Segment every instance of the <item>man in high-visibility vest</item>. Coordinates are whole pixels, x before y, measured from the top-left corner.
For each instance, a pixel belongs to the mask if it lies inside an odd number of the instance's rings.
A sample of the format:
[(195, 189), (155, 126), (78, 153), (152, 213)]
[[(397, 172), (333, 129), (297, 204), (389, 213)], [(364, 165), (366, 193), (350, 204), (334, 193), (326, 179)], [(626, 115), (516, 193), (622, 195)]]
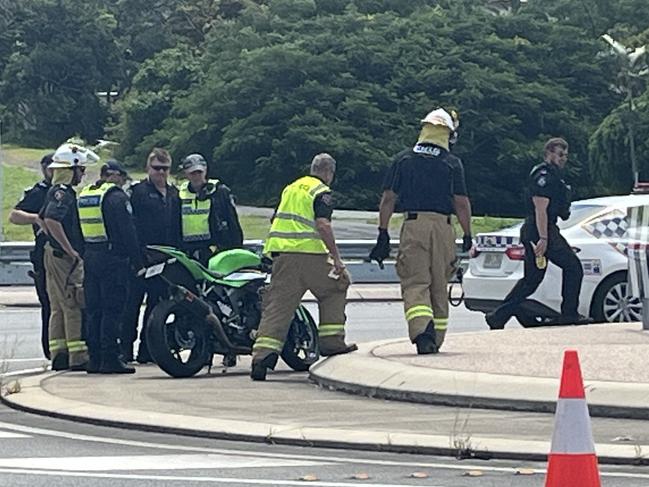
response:
[(85, 276), (84, 283), (87, 311), (87, 342), (90, 356), (90, 360), (86, 368), (88, 373), (134, 373), (135, 369), (123, 363), (120, 357), (120, 347), (119, 343), (127, 294), (127, 285), (131, 272), (142, 268), (142, 259), (134, 225), (129, 197), (122, 188), (126, 181), (127, 173), (117, 161), (110, 160), (101, 169), (101, 179), (94, 184), (83, 188), (78, 197), (78, 203), (81, 227), (85, 243)]
[(273, 260), (271, 284), (265, 296), (262, 317), (253, 350), (251, 378), (255, 380), (265, 380), (268, 369), (274, 369), (281, 351), (295, 311), (306, 291), (310, 290), (319, 302), (319, 339), (321, 355), (327, 356), (351, 352), (357, 349), (355, 344), (347, 345), (345, 341), (345, 315), (346, 295), (350, 280), (337, 248), (331, 222), (333, 207), (330, 185), (334, 177), (337, 162), (329, 154), (323, 153), (315, 156), (311, 164), (310, 175), (298, 179), (284, 188), (279, 205), (276, 210), (264, 249), (264, 254), (270, 254)]
[(207, 179), (208, 164), (201, 154), (190, 154), (182, 161), (182, 168), (187, 179), (179, 188), (179, 195), (181, 200), (182, 236), (182, 247), (185, 252), (206, 265), (215, 250), (225, 250), (233, 248), (240, 248), (243, 244), (243, 234), (239, 221), (233, 197), (228, 187), (217, 179)]

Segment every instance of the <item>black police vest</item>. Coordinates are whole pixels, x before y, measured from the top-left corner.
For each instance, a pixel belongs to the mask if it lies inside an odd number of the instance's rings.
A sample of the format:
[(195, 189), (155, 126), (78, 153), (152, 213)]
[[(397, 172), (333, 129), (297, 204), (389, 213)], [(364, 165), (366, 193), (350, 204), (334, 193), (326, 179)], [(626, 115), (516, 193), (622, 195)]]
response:
[(559, 216), (566, 220), (569, 216), (571, 199), (572, 199), (571, 188), (561, 177), (557, 169), (548, 163), (544, 162), (534, 167), (529, 174), (527, 205), (529, 219), (535, 221), (535, 208), (532, 200), (533, 196), (532, 188), (537, 184), (537, 178), (544, 169), (547, 173), (547, 184), (549, 191), (548, 219), (552, 223), (556, 223)]

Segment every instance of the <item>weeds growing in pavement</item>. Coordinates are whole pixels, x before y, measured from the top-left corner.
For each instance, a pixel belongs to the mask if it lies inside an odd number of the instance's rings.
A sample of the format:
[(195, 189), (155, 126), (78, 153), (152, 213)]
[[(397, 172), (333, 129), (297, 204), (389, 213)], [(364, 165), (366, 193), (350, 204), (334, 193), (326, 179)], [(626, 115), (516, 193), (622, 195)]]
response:
[(7, 376), (10, 366), (10, 361), (15, 357), (16, 351), (21, 343), (18, 337), (14, 336), (12, 341), (6, 335), (2, 342), (0, 345), (0, 395), (7, 395), (17, 393), (21, 391), (21, 385), (19, 379), (10, 380)]
[(473, 451), (473, 447), (471, 439), (471, 434), (468, 430), (468, 426), (472, 411), (470, 406), (466, 414), (462, 414), (462, 409), (458, 408), (455, 413), (454, 422), (449, 439), (450, 441), (450, 446), (455, 452), (456, 458), (461, 459), (471, 458), (474, 456)]

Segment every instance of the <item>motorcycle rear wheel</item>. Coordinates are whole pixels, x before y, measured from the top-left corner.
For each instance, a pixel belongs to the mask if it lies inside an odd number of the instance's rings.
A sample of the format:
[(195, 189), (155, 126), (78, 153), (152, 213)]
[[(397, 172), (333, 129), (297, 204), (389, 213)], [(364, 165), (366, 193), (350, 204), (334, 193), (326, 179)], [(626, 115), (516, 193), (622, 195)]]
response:
[(301, 307), (295, 313), (282, 351), (281, 356), (285, 363), (295, 371), (307, 371), (320, 357), (319, 353), (318, 330), (316, 325), (311, 315), (306, 309)]
[(152, 358), (161, 369), (169, 375), (176, 378), (184, 378), (194, 376), (207, 364), (211, 350), (209, 331), (207, 324), (203, 322), (180, 305), (171, 300), (166, 300), (161, 302), (154, 308), (148, 321), (146, 330), (148, 347)]

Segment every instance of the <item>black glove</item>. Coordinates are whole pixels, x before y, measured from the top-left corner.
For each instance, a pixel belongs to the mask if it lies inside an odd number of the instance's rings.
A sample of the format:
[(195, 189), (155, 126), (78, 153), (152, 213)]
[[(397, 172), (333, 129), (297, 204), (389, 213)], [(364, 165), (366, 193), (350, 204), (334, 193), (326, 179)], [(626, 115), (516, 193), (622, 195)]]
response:
[(463, 236), (462, 247), (462, 252), (468, 252), (471, 248), (473, 246), (473, 242), (472, 237), (470, 234)]
[(380, 269), (384, 269), (383, 261), (389, 257), (390, 253), (390, 237), (388, 233), (387, 229), (383, 229), (379, 228), (379, 234), (377, 238), (377, 242), (371, 251), (369, 255), (370, 263), (372, 260), (376, 260), (380, 268)]
[(565, 221), (569, 219), (571, 215), (571, 213), (570, 209), (568, 209), (563, 211), (559, 214), (559, 216), (560, 218)]

